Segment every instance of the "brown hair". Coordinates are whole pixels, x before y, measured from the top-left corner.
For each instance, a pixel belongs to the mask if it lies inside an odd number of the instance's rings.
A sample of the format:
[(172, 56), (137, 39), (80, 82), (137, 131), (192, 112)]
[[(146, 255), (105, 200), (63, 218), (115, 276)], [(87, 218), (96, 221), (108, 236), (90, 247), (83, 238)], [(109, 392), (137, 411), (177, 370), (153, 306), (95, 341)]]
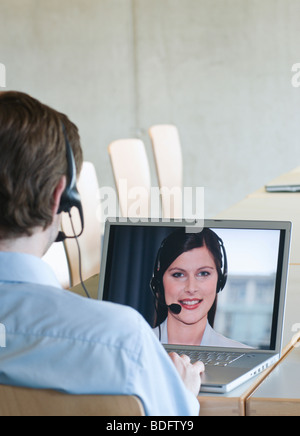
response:
[(68, 174), (65, 139), (62, 126), (65, 126), (67, 136), (73, 151), (76, 163), (77, 175), (80, 172), (83, 160), (78, 129), (64, 114), (58, 112), (26, 94), (18, 92), (0, 92), (0, 239), (14, 238), (23, 235), (31, 235), (33, 228), (39, 227), (47, 228), (53, 221), (53, 194), (62, 176)]

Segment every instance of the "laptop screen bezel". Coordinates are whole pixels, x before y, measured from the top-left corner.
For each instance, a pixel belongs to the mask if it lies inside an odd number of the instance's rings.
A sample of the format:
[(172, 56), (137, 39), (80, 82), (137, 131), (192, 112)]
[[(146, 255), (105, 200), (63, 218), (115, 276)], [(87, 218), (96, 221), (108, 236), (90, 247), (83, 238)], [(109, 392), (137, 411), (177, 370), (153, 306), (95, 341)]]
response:
[[(284, 320), (286, 301), (287, 281), (288, 277), (291, 235), (292, 223), (285, 221), (266, 221), (244, 220), (205, 220), (200, 224), (207, 228), (238, 229), (275, 230), (280, 231), (280, 242), (279, 263), (281, 267), (277, 274), (275, 296), (270, 350), (265, 350), (255, 349), (255, 352), (261, 353), (280, 354), (282, 349)], [(112, 226), (136, 226), (169, 227), (187, 227), (189, 232), (199, 232), (203, 229), (199, 225), (199, 221), (171, 220), (166, 220), (160, 219), (155, 221), (118, 218), (111, 218), (106, 220), (103, 243), (98, 295), (98, 300), (103, 300), (105, 282), (107, 279), (107, 266), (109, 255), (111, 231)], [(208, 347), (210, 351), (221, 347)], [(181, 346), (185, 349), (194, 348), (191, 346)], [(230, 350), (229, 347), (224, 350)]]

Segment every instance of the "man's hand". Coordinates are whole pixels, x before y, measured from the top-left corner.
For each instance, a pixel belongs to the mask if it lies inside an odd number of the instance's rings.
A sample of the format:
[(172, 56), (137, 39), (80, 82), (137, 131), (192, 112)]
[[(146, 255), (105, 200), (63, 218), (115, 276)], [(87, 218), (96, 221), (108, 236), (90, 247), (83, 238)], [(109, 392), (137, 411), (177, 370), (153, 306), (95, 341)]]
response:
[(190, 358), (186, 355), (179, 356), (177, 353), (172, 352), (169, 355), (181, 377), (187, 389), (188, 389), (196, 396), (198, 396), (200, 390), (201, 384), (201, 374), (205, 371), (205, 367), (203, 363), (199, 361), (193, 364), (191, 362)]

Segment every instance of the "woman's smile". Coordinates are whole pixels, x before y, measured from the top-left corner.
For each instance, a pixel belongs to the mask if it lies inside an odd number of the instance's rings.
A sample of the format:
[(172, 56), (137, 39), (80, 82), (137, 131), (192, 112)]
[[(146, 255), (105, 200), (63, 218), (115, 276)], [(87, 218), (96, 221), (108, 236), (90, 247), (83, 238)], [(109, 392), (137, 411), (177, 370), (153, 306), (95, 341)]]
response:
[(198, 309), (198, 308), (201, 304), (203, 301), (203, 299), (183, 299), (185, 300), (180, 300), (179, 303), (182, 307), (183, 308), (187, 310), (193, 310)]

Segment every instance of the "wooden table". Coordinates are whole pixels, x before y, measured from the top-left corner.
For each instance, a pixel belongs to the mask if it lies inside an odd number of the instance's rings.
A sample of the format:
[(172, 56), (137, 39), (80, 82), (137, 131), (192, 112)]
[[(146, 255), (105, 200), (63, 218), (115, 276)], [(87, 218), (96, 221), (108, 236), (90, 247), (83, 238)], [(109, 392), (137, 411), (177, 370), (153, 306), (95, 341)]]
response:
[[(290, 266), (287, 295), (287, 301), (283, 342), (285, 347), (282, 358), (277, 364), (257, 378), (248, 391), (244, 393), (240, 399), (244, 403), (246, 415), (252, 416), (257, 415), (300, 415), (300, 379), (299, 375), (300, 365), (300, 343), (295, 344), (300, 338), (299, 332), (295, 335), (296, 330), (300, 330), (300, 193), (267, 193), (264, 186), (221, 214), (216, 218), (223, 219), (242, 219), (292, 221), (293, 226), (291, 248)], [(300, 184), (300, 166), (289, 173), (281, 176), (269, 183), (276, 185), (289, 184)]]
[(247, 416), (300, 416), (300, 379), (299, 375), (300, 363), (300, 331), (289, 344), (288, 349), (278, 364), (266, 375), (258, 386), (245, 400)]
[[(267, 193), (265, 188), (261, 188), (237, 204), (217, 216), (218, 219), (239, 219), (262, 220), (291, 221), (293, 226), (292, 233), (289, 279), (288, 281), (287, 302), (284, 333), (284, 346), (287, 345), (294, 335), (292, 329), (295, 324), (300, 323), (300, 193)], [(300, 181), (300, 167), (270, 182), (276, 184), (281, 184)]]

